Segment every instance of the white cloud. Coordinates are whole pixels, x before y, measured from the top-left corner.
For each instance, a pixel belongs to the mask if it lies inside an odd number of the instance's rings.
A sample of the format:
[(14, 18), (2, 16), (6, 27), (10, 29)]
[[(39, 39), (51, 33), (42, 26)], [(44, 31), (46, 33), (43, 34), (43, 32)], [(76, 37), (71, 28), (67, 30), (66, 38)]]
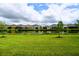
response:
[(66, 8), (66, 7), (74, 5), (78, 5), (76, 2), (75, 4), (73, 3), (69, 4), (71, 3), (67, 4), (66, 3), (62, 4), (54, 4), (56, 3), (52, 4), (47, 4), (49, 8), (46, 10), (41, 11), (41, 13), (37, 12), (39, 11), (34, 10), (34, 6), (27, 6), (27, 4), (23, 3), (12, 3), (14, 4), (10, 3), (12, 4), (8, 3), (10, 4), (0, 4), (0, 20), (3, 21), (7, 22), (9, 24), (14, 24), (12, 23), (17, 24), (36, 24), (34, 23), (39, 24), (50, 24), (55, 23), (60, 20), (61, 20), (65, 23), (71, 23), (77, 19), (79, 18), (79, 10), (77, 8), (69, 9), (71, 8)]
[[(10, 24), (10, 20), (12, 22), (16, 22), (14, 23), (19, 22), (23, 20), (24, 21), (25, 21), (27, 25), (27, 21), (28, 23), (31, 22), (39, 22), (42, 18), (42, 17), (38, 12), (34, 10), (32, 6), (28, 7), (27, 4), (21, 4), (23, 3), (18, 4), (17, 2), (17, 4), (13, 3), (14, 4), (0, 4), (0, 17), (5, 18), (3, 19), (8, 19), (7, 22), (9, 20), (8, 24), (9, 22)], [(1, 18), (0, 20), (3, 21)], [(21, 23), (22, 23), (23, 22), (21, 22)]]
[[(74, 5), (78, 5), (76, 4), (64, 4), (60, 5), (54, 4), (49, 4), (48, 7), (49, 5), (49, 9), (45, 11), (42, 11), (43, 16), (54, 16), (55, 17), (57, 21), (61, 20), (65, 23), (71, 23), (75, 20), (79, 18), (79, 10), (77, 9), (70, 9), (66, 8), (66, 7)], [(52, 21), (52, 20), (51, 19), (51, 21)]]
[(0, 0), (0, 3), (26, 3), (24, 2), (31, 3), (79, 3), (79, 0), (71, 0), (73, 1), (69, 0)]

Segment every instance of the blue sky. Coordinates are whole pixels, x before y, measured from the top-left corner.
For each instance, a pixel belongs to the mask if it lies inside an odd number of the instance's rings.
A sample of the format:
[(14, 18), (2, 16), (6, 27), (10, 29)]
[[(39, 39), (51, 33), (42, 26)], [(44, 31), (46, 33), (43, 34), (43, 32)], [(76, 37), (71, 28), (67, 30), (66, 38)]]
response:
[(0, 21), (6, 22), (8, 24), (46, 24), (47, 25), (56, 23), (61, 20), (62, 21), (66, 24), (73, 23), (75, 23), (78, 18), (79, 20), (79, 3), (13, 3), (7, 4), (3, 3), (5, 4), (0, 3)]
[(37, 12), (41, 13), (41, 11), (46, 10), (48, 9), (48, 5), (45, 3), (28, 3), (28, 6), (34, 6), (34, 10), (39, 11)]

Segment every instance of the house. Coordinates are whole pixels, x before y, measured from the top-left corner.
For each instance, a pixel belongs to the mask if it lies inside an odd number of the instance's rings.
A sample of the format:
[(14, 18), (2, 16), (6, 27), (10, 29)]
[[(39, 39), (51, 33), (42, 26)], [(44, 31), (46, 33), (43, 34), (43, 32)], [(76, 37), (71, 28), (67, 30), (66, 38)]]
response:
[[(4, 30), (8, 33), (13, 33), (11, 34), (20, 33), (27, 33), (28, 32), (33, 33), (31, 32), (36, 33), (57, 33), (57, 28), (56, 27), (57, 25), (56, 24), (50, 25), (36, 25), (38, 24), (31, 25), (27, 24), (29, 25), (21, 25), (23, 24), (18, 25), (12, 24), (14, 25), (5, 25), (6, 29)], [(64, 27), (63, 32), (69, 33), (67, 32), (72, 33), (78, 33), (79, 31), (79, 27), (73, 24), (64, 24)], [(0, 31), (1, 33), (2, 29), (0, 29)]]

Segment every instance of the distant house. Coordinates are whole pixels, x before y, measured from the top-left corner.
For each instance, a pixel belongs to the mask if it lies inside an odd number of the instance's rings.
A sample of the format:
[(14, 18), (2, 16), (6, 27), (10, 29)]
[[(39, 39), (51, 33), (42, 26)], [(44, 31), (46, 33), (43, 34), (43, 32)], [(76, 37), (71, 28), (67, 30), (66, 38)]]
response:
[(36, 24), (34, 25), (32, 25), (32, 29), (35, 30), (40, 30), (41, 26)]
[(64, 29), (67, 33), (67, 31), (70, 33), (78, 33), (79, 31), (78, 26), (77, 26), (73, 24), (69, 24), (65, 26), (64, 25)]
[[(42, 32), (47, 33), (57, 33), (57, 28), (56, 27), (57, 25), (56, 24), (50, 25), (36, 25), (38, 24), (30, 25), (25, 25), (19, 24), (21, 25), (16, 25), (12, 24), (14, 25), (6, 25), (6, 29), (7, 28), (5, 31), (9, 33), (15, 34), (16, 33), (24, 33), (25, 31), (25, 33), (30, 31), (33, 32), (37, 32), (44, 33)], [(64, 28), (62, 32), (63, 32), (63, 31), (67, 33), (67, 32), (72, 33), (78, 33), (79, 31), (79, 27), (73, 24), (64, 24)], [(3, 30), (1, 29), (0, 29), (1, 32)]]

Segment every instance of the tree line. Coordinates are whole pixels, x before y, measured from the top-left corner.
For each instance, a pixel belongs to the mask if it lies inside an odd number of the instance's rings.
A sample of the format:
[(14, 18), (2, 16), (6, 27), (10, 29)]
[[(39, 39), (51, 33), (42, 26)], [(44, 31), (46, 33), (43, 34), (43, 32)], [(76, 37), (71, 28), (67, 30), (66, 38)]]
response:
[[(76, 27), (72, 28), (74, 27), (68, 28), (70, 27), (64, 27), (64, 23), (62, 21), (58, 21), (58, 22), (55, 27), (52, 28), (48, 30), (47, 27), (44, 27), (44, 29), (40, 29), (40, 31), (37, 26), (36, 29), (29, 29), (27, 28), (23, 29), (20, 27), (15, 27), (17, 28), (11, 27), (9, 27), (7, 28), (6, 24), (2, 22), (0, 22), (0, 33), (12, 33), (10, 32), (20, 33), (24, 31), (24, 32), (31, 31), (37, 31), (35, 32), (42, 31), (44, 32), (49, 31), (55, 31), (55, 33), (59, 33), (60, 34), (64, 32), (68, 33), (66, 32), (72, 32), (76, 33), (79, 32), (79, 21), (78, 19), (74, 25)], [(67, 25), (69, 25), (68, 23)]]

